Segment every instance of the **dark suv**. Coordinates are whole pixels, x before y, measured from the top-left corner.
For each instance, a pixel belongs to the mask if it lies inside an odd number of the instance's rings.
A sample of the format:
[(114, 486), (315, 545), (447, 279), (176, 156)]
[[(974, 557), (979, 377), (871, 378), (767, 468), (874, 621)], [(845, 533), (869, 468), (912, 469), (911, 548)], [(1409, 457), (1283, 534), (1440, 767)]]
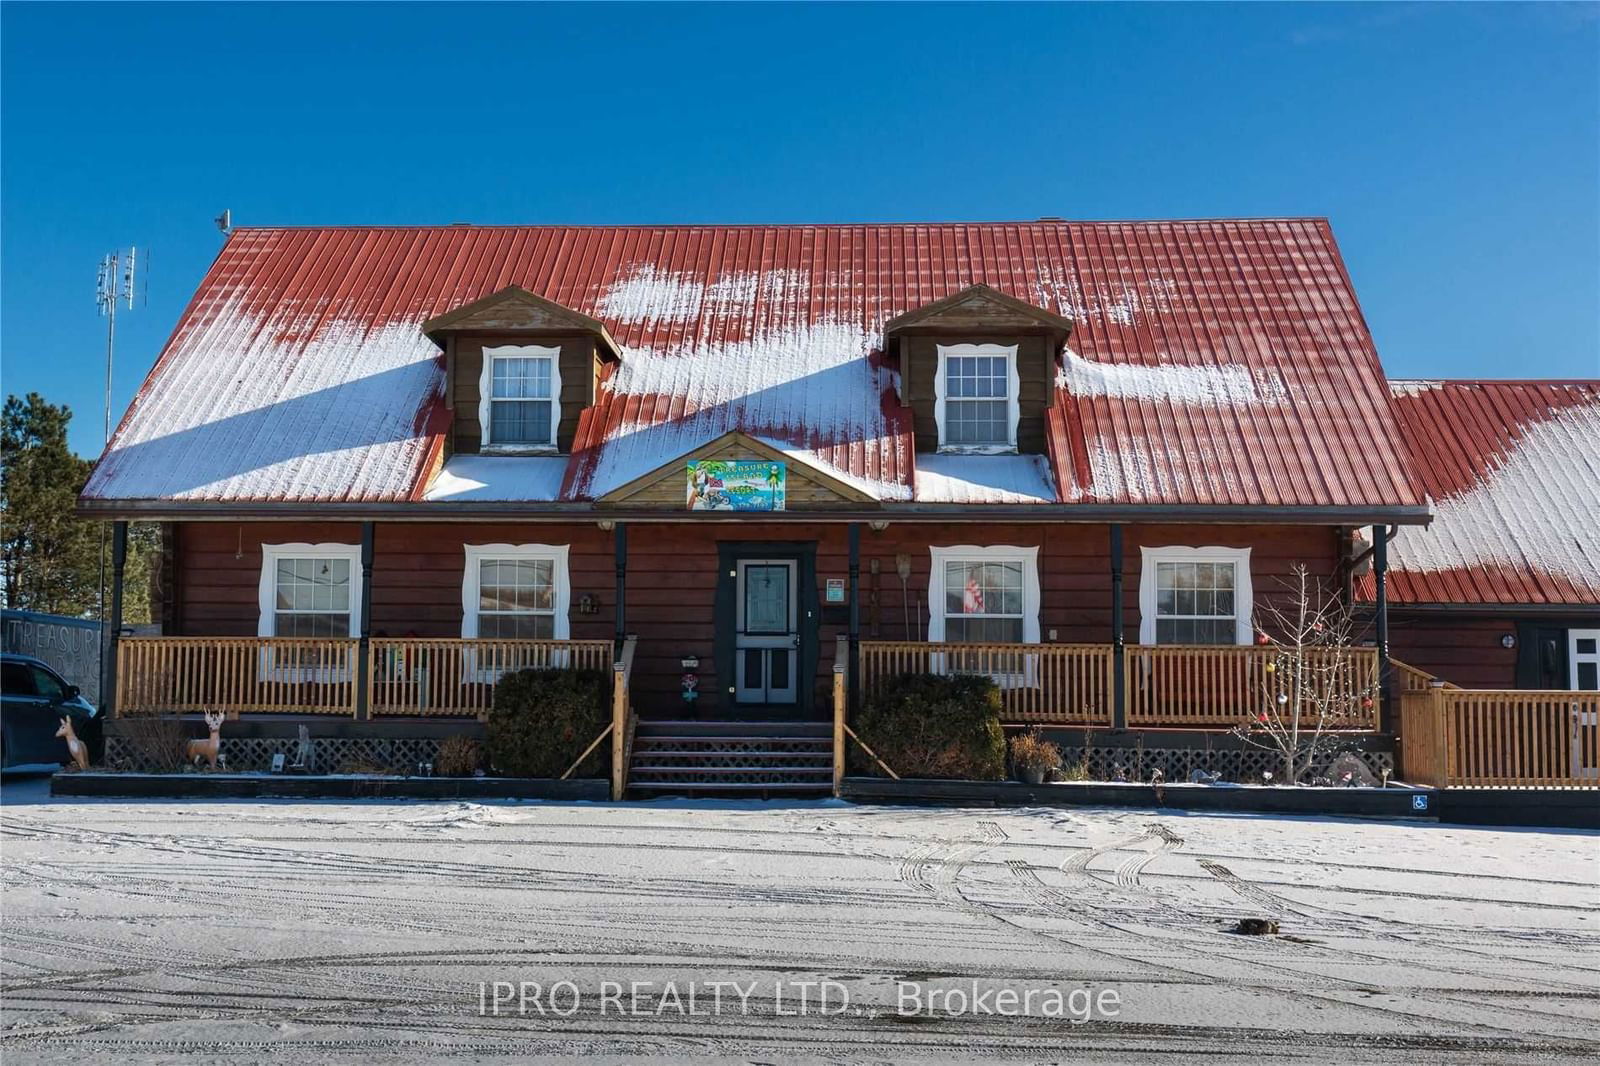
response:
[(88, 746), (91, 759), (98, 759), (102, 748), (101, 725), (95, 707), (82, 698), (78, 687), (67, 682), (47, 664), (30, 656), (7, 653), (0, 655), (0, 768), (46, 763), (59, 764), (70, 760), (65, 739), (55, 737), (62, 717), (72, 718), (75, 735)]

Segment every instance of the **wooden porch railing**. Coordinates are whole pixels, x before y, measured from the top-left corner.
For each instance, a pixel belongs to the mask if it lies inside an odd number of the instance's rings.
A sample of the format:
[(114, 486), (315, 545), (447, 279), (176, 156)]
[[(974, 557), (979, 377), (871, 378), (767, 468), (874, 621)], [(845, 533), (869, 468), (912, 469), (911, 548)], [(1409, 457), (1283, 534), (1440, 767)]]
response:
[(1412, 783), (1436, 786), (1600, 788), (1600, 693), (1560, 690), (1467, 690), (1435, 684), (1420, 698), (1407, 698), (1402, 704), (1402, 763), (1405, 777)]
[[(1128, 727), (1199, 728), (1233, 727), (1270, 710), (1280, 694), (1293, 697), (1295, 659), (1270, 646), (1160, 646), (1138, 645), (1126, 648)], [(1304, 655), (1302, 683), (1316, 693), (1346, 697), (1347, 712), (1328, 724), (1332, 729), (1369, 731), (1377, 729), (1378, 656), (1375, 648), (1328, 648), (1308, 650)]]
[(292, 712), (300, 714), (354, 715), (357, 699), (359, 641), (352, 639), (165, 637), (124, 637), (118, 642), (116, 715), (125, 716), (158, 713), (193, 713), (218, 709), (230, 716), (255, 712)]
[(612, 797), (615, 802), (625, 799), (628, 785), (628, 775), (635, 724), (631, 701), (631, 673), (638, 638), (628, 635), (613, 662), (613, 693), (611, 730), (612, 748), (611, 772), (612, 778)]
[(494, 683), (504, 674), (525, 669), (611, 669), (613, 646), (610, 640), (499, 640), (468, 638), (372, 638), (370, 648), (370, 712), (372, 716), (484, 717), (492, 706)]
[(1111, 724), (1113, 658), (1111, 645), (1080, 644), (949, 643), (862, 641), (860, 645), (861, 699), (869, 699), (888, 678), (907, 673), (973, 674), (994, 676), (1001, 689), (1003, 722), (1101, 726)]

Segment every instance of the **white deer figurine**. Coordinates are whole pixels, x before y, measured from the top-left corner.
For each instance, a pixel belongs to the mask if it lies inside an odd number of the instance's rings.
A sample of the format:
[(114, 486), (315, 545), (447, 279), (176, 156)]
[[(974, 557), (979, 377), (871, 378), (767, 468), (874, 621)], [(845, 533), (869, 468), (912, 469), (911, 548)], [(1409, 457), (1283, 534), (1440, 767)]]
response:
[(197, 765), (203, 757), (206, 761), (208, 770), (216, 771), (220, 747), (220, 728), (224, 720), (224, 714), (220, 711), (206, 711), (204, 718), (209, 730), (209, 737), (204, 740), (189, 740), (187, 748), (187, 754), (190, 760)]
[(87, 750), (86, 746), (82, 740), (76, 737), (70, 717), (62, 717), (55, 737), (65, 739), (70, 756), (74, 765), (80, 770), (87, 770), (89, 766)]

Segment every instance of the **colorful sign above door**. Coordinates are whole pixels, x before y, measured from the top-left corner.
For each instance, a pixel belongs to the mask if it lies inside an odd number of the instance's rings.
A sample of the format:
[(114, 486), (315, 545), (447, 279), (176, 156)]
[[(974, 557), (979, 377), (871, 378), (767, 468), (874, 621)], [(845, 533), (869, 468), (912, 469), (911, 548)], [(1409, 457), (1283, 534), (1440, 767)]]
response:
[(784, 462), (760, 460), (701, 460), (687, 462), (687, 501), (689, 510), (744, 511), (785, 511), (786, 469)]

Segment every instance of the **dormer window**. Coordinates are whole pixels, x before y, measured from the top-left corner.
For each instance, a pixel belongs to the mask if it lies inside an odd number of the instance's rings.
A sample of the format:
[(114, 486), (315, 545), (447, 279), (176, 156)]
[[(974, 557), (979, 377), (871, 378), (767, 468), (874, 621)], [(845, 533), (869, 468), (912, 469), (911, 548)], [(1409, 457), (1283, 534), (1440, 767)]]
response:
[(484, 450), (534, 451), (556, 449), (556, 433), (559, 420), (558, 399), (560, 395), (559, 348), (529, 345), (485, 347), (480, 390), (480, 413)]
[(935, 408), (940, 450), (978, 453), (1016, 451), (1019, 414), (1019, 379), (1017, 365), (1018, 345), (978, 344), (938, 345), (938, 365), (935, 380)]

